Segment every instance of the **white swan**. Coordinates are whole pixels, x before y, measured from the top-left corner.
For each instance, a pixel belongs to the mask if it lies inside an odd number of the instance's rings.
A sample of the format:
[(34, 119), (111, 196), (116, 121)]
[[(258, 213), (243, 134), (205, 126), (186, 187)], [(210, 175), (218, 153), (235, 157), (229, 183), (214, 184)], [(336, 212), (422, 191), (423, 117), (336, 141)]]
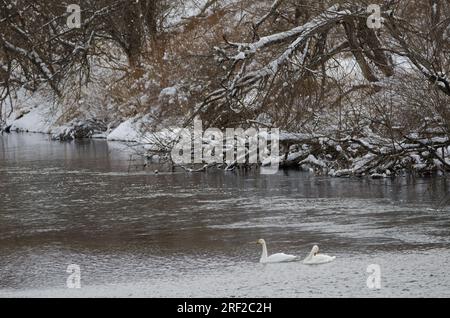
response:
[(297, 257), (293, 255), (283, 254), (285, 253), (279, 253), (268, 256), (267, 248), (266, 243), (264, 239), (259, 239), (256, 244), (261, 244), (262, 246), (262, 253), (260, 261), (260, 263), (273, 263), (288, 262), (293, 261), (297, 259)]
[(334, 256), (330, 256), (323, 254), (319, 254), (319, 248), (316, 244), (312, 249), (311, 253), (303, 260), (303, 264), (310, 265), (322, 264), (327, 263), (334, 261), (336, 257)]

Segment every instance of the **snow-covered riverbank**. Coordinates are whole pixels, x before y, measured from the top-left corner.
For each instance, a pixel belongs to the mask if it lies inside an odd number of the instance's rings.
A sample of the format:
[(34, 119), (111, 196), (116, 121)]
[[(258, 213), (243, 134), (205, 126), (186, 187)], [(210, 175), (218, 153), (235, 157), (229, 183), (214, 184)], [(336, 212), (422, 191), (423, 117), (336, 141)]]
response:
[[(52, 97), (47, 97), (37, 94), (32, 97), (22, 96), (20, 109), (14, 110), (7, 116), (5, 121), (0, 127), (0, 131), (13, 132), (24, 132), (50, 134), (54, 139), (69, 140), (79, 138), (95, 138), (106, 139), (114, 141), (137, 142), (140, 140), (139, 129), (139, 117), (127, 120), (114, 127), (108, 126), (108, 123), (100, 123), (96, 119), (88, 120), (74, 120), (65, 123), (60, 119), (64, 116), (64, 112), (60, 109), (54, 109)], [(4, 111), (9, 112), (9, 109)]]
[[(387, 178), (412, 172), (424, 175), (434, 174), (441, 175), (450, 169), (450, 149), (448, 137), (426, 137), (422, 135), (410, 135), (396, 141), (380, 137), (368, 129), (357, 136), (343, 136), (339, 139), (311, 134), (302, 134), (282, 133), (280, 137), (280, 155), (279, 162), (282, 167), (301, 167), (320, 175), (326, 175), (334, 177), (367, 176), (374, 178)], [(68, 124), (59, 125), (56, 114), (49, 111), (49, 106), (44, 103), (40, 105), (33, 105), (25, 112), (7, 122), (8, 131), (29, 132), (51, 134), (55, 140), (64, 140), (88, 137), (105, 139), (112, 141), (139, 143), (149, 155), (162, 153), (169, 149), (167, 145), (174, 141), (174, 131), (167, 130), (156, 133), (151, 133), (145, 130), (148, 118), (139, 116), (125, 120), (115, 127), (109, 127), (105, 130), (97, 130), (99, 122), (91, 121), (73, 121)], [(204, 139), (205, 144), (212, 141)]]

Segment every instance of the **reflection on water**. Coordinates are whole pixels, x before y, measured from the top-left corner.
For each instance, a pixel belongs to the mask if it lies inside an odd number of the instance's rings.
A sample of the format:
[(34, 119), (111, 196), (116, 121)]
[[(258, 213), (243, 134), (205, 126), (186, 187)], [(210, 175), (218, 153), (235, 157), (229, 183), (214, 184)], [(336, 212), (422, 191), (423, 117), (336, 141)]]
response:
[[(53, 142), (43, 135), (13, 134), (0, 136), (0, 296), (269, 296), (273, 297), (324, 296), (450, 296), (450, 276), (448, 272), (450, 261), (450, 207), (446, 204), (440, 209), (435, 208), (449, 192), (450, 182), (445, 178), (424, 179), (404, 178), (393, 180), (342, 179), (319, 178), (297, 171), (281, 172), (276, 176), (215, 172), (193, 174), (177, 173), (152, 174), (153, 169), (130, 169), (128, 147), (103, 141), (85, 141), (69, 143)], [(313, 244), (319, 243), (325, 253), (339, 257), (334, 263), (310, 267), (298, 263), (259, 265), (260, 248), (252, 242), (265, 237), (270, 252), (283, 252), (306, 256)], [(66, 269), (70, 263), (82, 266), (82, 291), (67, 290), (65, 286), (67, 277)], [(368, 290), (366, 267), (371, 264), (379, 264), (382, 269), (382, 290)]]

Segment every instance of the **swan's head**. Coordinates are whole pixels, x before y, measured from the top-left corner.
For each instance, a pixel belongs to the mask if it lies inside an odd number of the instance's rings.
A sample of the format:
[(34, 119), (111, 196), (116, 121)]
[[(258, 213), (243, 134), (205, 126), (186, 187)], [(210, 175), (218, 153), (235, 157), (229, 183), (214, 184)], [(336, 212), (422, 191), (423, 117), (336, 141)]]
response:
[(319, 252), (319, 248), (316, 244), (312, 249), (311, 254), (315, 255), (314, 256), (318, 254)]
[(255, 243), (263, 245), (265, 244), (265, 240), (264, 239), (260, 239)]

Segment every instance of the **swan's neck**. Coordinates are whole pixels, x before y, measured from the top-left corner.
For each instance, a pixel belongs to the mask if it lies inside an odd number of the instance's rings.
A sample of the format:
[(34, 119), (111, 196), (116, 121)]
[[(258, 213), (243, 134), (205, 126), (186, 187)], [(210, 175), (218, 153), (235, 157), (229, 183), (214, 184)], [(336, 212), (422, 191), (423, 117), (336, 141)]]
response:
[(314, 251), (311, 251), (309, 255), (307, 256), (305, 260), (311, 260), (312, 259), (314, 255)]
[(266, 243), (264, 242), (262, 245), (262, 254), (261, 258), (262, 260), (267, 259), (268, 255)]

